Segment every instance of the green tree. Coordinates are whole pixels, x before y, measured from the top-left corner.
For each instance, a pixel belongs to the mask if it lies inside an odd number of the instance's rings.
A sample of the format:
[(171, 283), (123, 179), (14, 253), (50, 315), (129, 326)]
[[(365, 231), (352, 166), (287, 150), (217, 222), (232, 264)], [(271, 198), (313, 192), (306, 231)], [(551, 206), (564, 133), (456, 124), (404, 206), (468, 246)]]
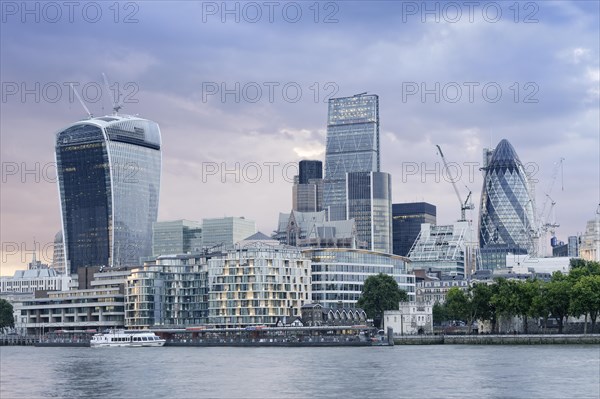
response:
[(464, 291), (457, 287), (452, 287), (447, 292), (445, 305), (447, 316), (450, 320), (458, 320), (462, 321), (467, 322), (471, 313), (469, 297), (467, 295)]
[(444, 304), (439, 304), (441, 303), (436, 302), (433, 306), (432, 310), (433, 324), (438, 326), (442, 324), (442, 322), (447, 321), (448, 319), (446, 308)]
[(356, 305), (366, 311), (368, 317), (373, 319), (376, 326), (379, 326), (384, 310), (398, 310), (400, 302), (408, 301), (408, 296), (406, 292), (400, 289), (393, 277), (382, 273), (377, 275), (368, 277), (364, 283), (362, 293)]
[(489, 285), (485, 283), (478, 283), (480, 284), (475, 284), (470, 288), (470, 292), (473, 316), (472, 320), (490, 321), (492, 324), (492, 331), (495, 331), (495, 322), (496, 318), (494, 305), (492, 303), (491, 299), (494, 293), (494, 285)]
[(552, 273), (551, 281), (547, 283), (545, 287), (546, 291), (546, 303), (547, 309), (553, 317), (554, 317), (558, 320), (559, 333), (563, 332), (564, 323), (569, 315), (572, 283), (568, 278), (559, 271)]
[(507, 319), (512, 323), (512, 318), (519, 313), (519, 290), (518, 283), (513, 280), (508, 280), (504, 278), (498, 278), (496, 281), (495, 291), (491, 298), (491, 304), (495, 306), (497, 316), (501, 316)]
[(582, 277), (576, 282), (571, 291), (570, 311), (572, 315), (577, 316), (585, 315), (586, 317), (584, 328), (584, 332), (587, 332), (587, 315), (590, 315), (592, 334), (594, 331), (597, 317), (600, 310), (600, 275), (587, 275)]
[(529, 279), (517, 285), (518, 293), (517, 312), (523, 319), (525, 335), (528, 333), (528, 317), (536, 317), (534, 303), (536, 299), (540, 294), (540, 281), (535, 279)]
[(14, 328), (13, 307), (11, 303), (4, 299), (0, 299), (0, 330), (7, 328)]

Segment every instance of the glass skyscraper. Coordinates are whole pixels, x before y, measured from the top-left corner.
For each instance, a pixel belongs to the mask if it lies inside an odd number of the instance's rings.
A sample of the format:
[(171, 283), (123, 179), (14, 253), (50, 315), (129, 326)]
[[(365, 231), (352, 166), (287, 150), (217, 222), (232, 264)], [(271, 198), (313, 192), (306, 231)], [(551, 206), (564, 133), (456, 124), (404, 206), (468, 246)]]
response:
[(479, 239), (482, 262), (485, 269), (493, 269), (505, 267), (507, 253), (521, 254), (534, 252), (534, 240), (536, 224), (535, 217), (535, 204), (526, 172), (512, 145), (504, 138), (492, 152), (484, 151), (484, 182), (481, 199), (479, 226)]
[(328, 211), (329, 220), (343, 220), (347, 218), (346, 211), (346, 174), (352, 172), (380, 172), (379, 135), (379, 99), (377, 95), (359, 94), (351, 97), (335, 98), (329, 100), (325, 168), (324, 191), (324, 209)]
[(391, 217), (392, 213), (391, 196), (391, 177), (388, 173), (380, 172), (353, 172), (347, 174), (347, 185), (346, 189), (347, 195), (346, 203), (347, 207), (346, 213), (349, 219), (355, 220), (359, 243), (364, 242), (369, 250), (392, 253), (392, 234)]
[(408, 256), (410, 250), (414, 244), (421, 231), (421, 224), (426, 223), (436, 225), (436, 206), (425, 202), (417, 202), (415, 203), (404, 203), (392, 204), (392, 219), (393, 241), (393, 253), (402, 256)]
[(112, 115), (80, 121), (73, 124), (57, 133), (55, 150), (65, 252), (68, 271), (75, 274), (78, 268), (90, 266), (123, 266), (139, 264), (140, 258), (150, 256), (152, 252), (152, 224), (157, 218), (161, 169), (161, 137), (159, 127), (155, 122), (131, 116)]

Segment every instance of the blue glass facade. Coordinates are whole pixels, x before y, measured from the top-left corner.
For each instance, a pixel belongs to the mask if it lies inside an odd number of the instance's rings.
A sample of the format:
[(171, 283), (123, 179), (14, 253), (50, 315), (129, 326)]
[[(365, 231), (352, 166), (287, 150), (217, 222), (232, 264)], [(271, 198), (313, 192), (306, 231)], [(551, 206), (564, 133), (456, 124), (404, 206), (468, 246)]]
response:
[(139, 264), (141, 257), (151, 256), (152, 234), (152, 224), (157, 218), (161, 168), (160, 133), (158, 125), (154, 122), (134, 117), (111, 116), (91, 119), (79, 122), (57, 133), (55, 150), (66, 262), (71, 273), (75, 273), (79, 267), (96, 266), (122, 266)]
[(330, 220), (343, 220), (347, 219), (346, 210), (346, 174), (350, 172), (378, 172), (380, 168), (379, 141), (379, 99), (377, 95), (358, 95), (350, 97), (329, 99), (324, 188), (324, 207), (328, 212)]
[(417, 202), (415, 203), (404, 203), (392, 204), (392, 219), (393, 241), (393, 253), (402, 256), (408, 256), (409, 252), (418, 236), (421, 230), (421, 223), (436, 224), (436, 206), (425, 202)]
[(358, 242), (366, 242), (366, 246), (369, 250), (392, 253), (391, 199), (391, 177), (388, 173), (380, 172), (355, 172), (347, 174), (347, 215), (349, 219), (354, 219), (356, 224)]
[(483, 268), (490, 269), (501, 267), (505, 264), (505, 256), (508, 252), (517, 254), (530, 253), (534, 250), (534, 232), (536, 224), (534, 216), (535, 203), (531, 193), (529, 183), (523, 166), (511, 144), (506, 140), (502, 140), (492, 153), (486, 166), (481, 201), (479, 225), (479, 238)]
[(308, 184), (310, 179), (322, 179), (323, 175), (322, 174), (323, 167), (321, 161), (315, 160), (303, 160), (299, 162), (299, 184)]

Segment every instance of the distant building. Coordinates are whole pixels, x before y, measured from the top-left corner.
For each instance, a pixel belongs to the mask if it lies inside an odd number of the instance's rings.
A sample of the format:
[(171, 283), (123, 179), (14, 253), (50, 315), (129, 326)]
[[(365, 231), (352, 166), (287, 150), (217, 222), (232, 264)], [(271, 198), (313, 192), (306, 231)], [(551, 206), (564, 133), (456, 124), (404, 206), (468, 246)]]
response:
[(411, 270), (416, 269), (423, 269), (429, 271), (438, 271), (447, 276), (462, 278), (468, 275), (475, 270), (477, 247), (473, 229), (469, 221), (456, 222), (451, 225), (443, 225), (433, 226), (427, 223), (422, 224), (421, 231), (409, 254)]
[(324, 189), (324, 208), (328, 213), (329, 220), (347, 220), (346, 189), (346, 174), (352, 172), (380, 172), (379, 125), (379, 96), (362, 93), (355, 96), (329, 99), (328, 106), (327, 138), (326, 149)]
[(246, 219), (243, 217), (226, 217), (222, 218), (217, 218), (203, 219), (202, 228), (203, 228), (202, 237), (204, 248), (210, 248), (220, 246), (224, 248), (232, 247), (237, 242), (255, 233), (256, 231), (256, 225), (254, 221)]
[(200, 222), (185, 220), (177, 220), (173, 221), (163, 221), (153, 223), (152, 230), (152, 252), (153, 256), (158, 256), (162, 255), (175, 254), (198, 253), (202, 251), (202, 228)]
[(33, 293), (37, 291), (59, 291), (68, 289), (71, 278), (69, 275), (62, 275), (58, 273), (52, 268), (40, 268), (42, 269), (17, 270), (12, 277), (0, 277), (0, 293)]
[(575, 258), (579, 257), (578, 242), (578, 236), (569, 236), (567, 242), (565, 243), (561, 241), (552, 246), (552, 257), (564, 257)]
[(322, 162), (317, 160), (303, 160), (299, 162), (299, 184), (309, 184), (310, 180), (319, 179), (323, 179), (323, 169)]
[(301, 212), (293, 211), (289, 214), (280, 213), (280, 217), (278, 225), (278, 231), (274, 234), (273, 238), (284, 244), (299, 247), (310, 247), (321, 248), (325, 247), (344, 248), (366, 248), (366, 243), (358, 242), (356, 227), (353, 219), (340, 221), (326, 221), (326, 216), (325, 211), (317, 212)]
[(582, 259), (590, 261), (600, 261), (600, 219), (598, 218), (595, 220), (591, 220), (587, 222), (586, 231), (581, 237), (581, 242), (579, 248), (579, 255)]
[(436, 206), (425, 202), (416, 202), (414, 203), (404, 203), (392, 204), (392, 220), (393, 242), (393, 253), (402, 256), (408, 256), (410, 250), (414, 244), (420, 232), (422, 223), (428, 223), (431, 225), (436, 225)]
[(312, 276), (312, 302), (319, 303), (328, 308), (343, 307), (356, 307), (356, 303), (360, 297), (365, 280), (369, 277), (382, 273), (392, 276), (398, 284), (399, 288), (407, 292), (409, 298), (414, 299), (415, 291), (415, 276), (406, 272), (408, 259), (400, 256), (367, 250), (338, 248), (322, 248), (320, 249), (305, 249), (302, 253), (311, 260)]
[(55, 150), (65, 252), (64, 257), (70, 273), (76, 273), (78, 268), (93, 266), (123, 266), (139, 264), (140, 258), (150, 256), (152, 252), (152, 224), (157, 218), (161, 170), (161, 138), (159, 126), (154, 122), (133, 116), (113, 115), (81, 120), (57, 132)]
[(292, 317), (301, 315), (301, 306), (310, 301), (311, 291), (310, 260), (304, 257), (301, 251), (297, 248), (285, 246), (261, 233), (257, 233), (237, 243), (235, 247), (228, 250), (221, 256), (215, 256), (208, 260), (209, 297), (209, 323), (221, 327), (239, 327), (257, 325), (275, 325), (279, 319), (285, 316)]
[(535, 206), (535, 201), (525, 169), (514, 149), (507, 140), (503, 139), (493, 151), (484, 149), (484, 181), (481, 198), (479, 225), (479, 241), (482, 264), (480, 268), (487, 269), (504, 268), (503, 260), (508, 253), (536, 255), (536, 243), (533, 234), (537, 226), (534, 212)]
[(294, 183), (292, 191), (293, 194), (292, 209), (296, 211), (305, 212), (317, 212), (323, 209), (323, 179), (310, 179), (307, 183), (303, 184), (299, 183)]
[(433, 334), (433, 317), (432, 312), (433, 304), (430, 302), (401, 302), (399, 305), (399, 310), (388, 310), (384, 312), (383, 319), (383, 329), (392, 328), (395, 336), (401, 335)]
[(155, 261), (147, 262), (141, 267), (132, 269), (127, 279), (126, 292), (125, 325), (129, 328), (149, 328), (153, 326), (181, 326), (205, 324), (208, 322), (208, 275), (206, 258), (199, 255), (181, 254), (160, 256)]
[(367, 317), (366, 313), (363, 309), (346, 307), (330, 308), (324, 307), (318, 303), (310, 303), (302, 306), (302, 321), (304, 326), (329, 326), (342, 325), (346, 326), (351, 325), (367, 325)]
[(367, 249), (387, 253), (392, 253), (392, 230), (391, 219), (392, 215), (391, 198), (391, 175), (383, 172), (349, 172), (347, 176), (346, 192), (347, 218), (355, 220), (358, 239), (367, 243)]
[(416, 283), (416, 302), (444, 303), (446, 299), (447, 293), (452, 287), (457, 287), (463, 291), (467, 291), (469, 287), (469, 282), (465, 279), (455, 279), (447, 278), (442, 280), (436, 279), (430, 279)]

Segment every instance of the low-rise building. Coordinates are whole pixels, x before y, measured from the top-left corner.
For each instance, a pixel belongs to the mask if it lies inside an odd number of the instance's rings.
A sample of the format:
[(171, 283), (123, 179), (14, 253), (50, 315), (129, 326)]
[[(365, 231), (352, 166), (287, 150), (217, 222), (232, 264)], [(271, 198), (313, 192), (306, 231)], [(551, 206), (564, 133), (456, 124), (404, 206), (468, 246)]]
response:
[(55, 269), (51, 268), (38, 268), (40, 269), (21, 270), (17, 270), (12, 277), (0, 277), (0, 293), (33, 293), (38, 290), (47, 291), (54, 291), (67, 290), (71, 280), (70, 276), (57, 273)]
[(204, 324), (208, 323), (208, 274), (206, 257), (202, 255), (183, 254), (160, 256), (154, 261), (145, 263), (142, 267), (132, 269), (131, 274), (127, 279), (126, 294), (125, 325), (129, 328), (148, 328), (154, 326), (169, 326), (173, 327)]
[(395, 335), (433, 334), (433, 319), (432, 310), (433, 306), (431, 302), (401, 302), (399, 305), (399, 310), (389, 310), (384, 312), (383, 321), (383, 327), (385, 331), (388, 328), (392, 328)]
[(339, 248), (320, 248), (316, 249), (306, 249), (302, 252), (311, 260), (312, 276), (312, 302), (319, 303), (328, 308), (347, 307), (355, 307), (363, 289), (364, 281), (369, 277), (381, 273), (391, 275), (398, 284), (399, 288), (406, 291), (412, 301), (415, 297), (415, 276), (406, 272), (408, 259), (397, 255), (361, 249)]
[(456, 279), (447, 278), (443, 279), (431, 279), (419, 282), (416, 285), (416, 301), (420, 303), (444, 303), (448, 292), (451, 288), (456, 287), (464, 291), (467, 291), (469, 287), (469, 282), (465, 279)]
[(365, 310), (358, 308), (327, 308), (318, 303), (310, 303), (302, 306), (302, 321), (304, 326), (318, 326), (341, 325), (366, 325), (367, 321), (367, 316)]

